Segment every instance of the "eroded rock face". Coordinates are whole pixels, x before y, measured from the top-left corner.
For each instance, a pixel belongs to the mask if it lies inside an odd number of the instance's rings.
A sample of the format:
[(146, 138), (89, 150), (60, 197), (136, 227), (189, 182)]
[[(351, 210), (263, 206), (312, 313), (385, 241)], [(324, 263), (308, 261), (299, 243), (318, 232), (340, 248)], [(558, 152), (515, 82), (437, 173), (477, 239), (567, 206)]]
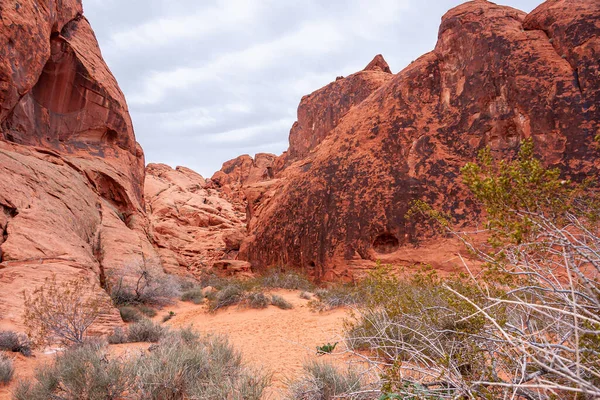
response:
[[(342, 86), (350, 77), (336, 81), (303, 99), (299, 111), (299, 122), (292, 128), (288, 157), (294, 162), (277, 175), (274, 183), (264, 191), (249, 223), (249, 236), (242, 245), (240, 256), (258, 267), (285, 265), (303, 268), (317, 278), (352, 277), (356, 271), (372, 266), (375, 260), (408, 265), (422, 261), (444, 269), (457, 246), (436, 240), (416, 249), (412, 243), (432, 234), (422, 227), (412, 225), (404, 218), (412, 199), (423, 199), (467, 222), (474, 207), (460, 179), (460, 167), (475, 158), (479, 149), (489, 145), (497, 157), (512, 157), (523, 138), (532, 138), (539, 156), (548, 164), (562, 168), (567, 176), (580, 178), (597, 171), (600, 165), (593, 139), (600, 131), (600, 112), (599, 107), (600, 3), (592, 0), (578, 2), (556, 0), (544, 3), (530, 14), (484, 1), (469, 2), (451, 10), (443, 17), (436, 47), (396, 75), (382, 72), (381, 62), (374, 62), (375, 70), (355, 74), (356, 86), (349, 85), (347, 91), (362, 93), (354, 97), (342, 92)], [(352, 104), (343, 102), (347, 97), (354, 98)]]
[(345, 115), (355, 106), (359, 104), (393, 77), (387, 64), (380, 54), (363, 70), (344, 78), (342, 77), (309, 95), (303, 97), (298, 108), (298, 119), (291, 129), (289, 138), (290, 146), (286, 156), (286, 163), (300, 159), (304, 157), (327, 137), (330, 132), (337, 126)]
[(82, 14), (82, 5), (80, 0), (70, 0), (60, 1), (62, 7), (58, 7), (59, 0), (51, 0), (42, 8), (35, 1), (13, 2), (3, 1), (0, 5), (0, 10), (2, 17), (2, 28), (0, 32), (0, 121), (4, 121), (23, 95), (29, 91), (38, 81), (42, 70), (50, 58), (50, 36), (59, 34), (65, 25)]
[[(232, 264), (220, 260), (234, 260), (238, 253), (245, 230), (245, 213), (236, 209), (235, 205), (224, 199), (220, 192), (208, 185), (203, 177), (191, 170), (181, 167), (174, 169), (164, 164), (149, 164), (146, 169), (145, 193), (147, 208), (151, 224), (151, 235), (166, 271), (173, 274), (199, 276), (203, 273), (213, 269), (216, 263), (220, 263), (214, 272), (228, 275), (232, 270), (225, 267)], [(251, 269), (247, 262), (246, 267), (243, 272), (247, 272)]]
[(277, 160), (277, 156), (267, 153), (259, 153), (253, 158), (248, 155), (243, 155), (224, 163), (220, 171), (217, 171), (212, 177), (210, 181), (210, 187), (217, 189), (221, 196), (232, 202), (238, 211), (246, 212), (247, 201), (245, 191), (246, 186), (258, 183), (272, 180), (275, 174), (274, 165)]
[[(0, 51), (0, 227), (2, 231), (0, 246), (0, 325), (20, 326), (22, 311), (22, 291), (33, 289), (54, 274), (59, 282), (82, 276), (100, 285), (127, 268), (143, 265), (161, 272), (160, 260), (148, 238), (149, 230), (143, 200), (144, 157), (142, 149), (136, 142), (125, 99), (110, 71), (103, 60), (91, 27), (83, 15), (80, 1), (48, 1), (42, 6), (33, 0), (15, 2), (0, 2)], [(109, 330), (111, 325), (122, 323), (117, 311), (113, 311), (102, 318), (100, 329)]]
[(388, 73), (392, 73), (390, 67), (381, 54), (378, 54), (367, 66), (363, 71), (379, 71)]

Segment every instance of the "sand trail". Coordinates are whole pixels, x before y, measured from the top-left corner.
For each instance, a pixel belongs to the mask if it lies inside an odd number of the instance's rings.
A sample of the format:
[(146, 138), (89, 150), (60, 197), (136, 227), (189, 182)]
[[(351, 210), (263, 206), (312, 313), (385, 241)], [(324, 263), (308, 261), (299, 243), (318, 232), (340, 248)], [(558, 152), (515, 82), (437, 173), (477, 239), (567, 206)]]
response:
[[(281, 295), (295, 307), (290, 310), (282, 310), (273, 306), (258, 310), (235, 306), (210, 314), (204, 305), (197, 305), (185, 302), (179, 302), (160, 311), (154, 319), (159, 321), (172, 310), (176, 315), (165, 324), (174, 328), (190, 326), (199, 333), (226, 335), (234, 347), (241, 352), (244, 360), (250, 366), (261, 369), (272, 374), (273, 378), (271, 387), (268, 391), (266, 398), (273, 400), (281, 398), (286, 379), (296, 377), (301, 373), (303, 363), (312, 359), (326, 359), (343, 368), (352, 361), (352, 357), (346, 353), (341, 338), (343, 327), (343, 322), (349, 315), (347, 310), (341, 309), (318, 313), (310, 310), (307, 300), (299, 298), (299, 291), (283, 290), (274, 290), (269, 293)], [(52, 361), (53, 355), (37, 353), (31, 359), (15, 355), (15, 377), (9, 387), (0, 387), (0, 400), (11, 400), (11, 393), (19, 379), (27, 380), (32, 378), (36, 367)], [(149, 344), (135, 343), (108, 347), (112, 355), (121, 356), (149, 348)], [(316, 356), (316, 346), (340, 341), (333, 355)]]

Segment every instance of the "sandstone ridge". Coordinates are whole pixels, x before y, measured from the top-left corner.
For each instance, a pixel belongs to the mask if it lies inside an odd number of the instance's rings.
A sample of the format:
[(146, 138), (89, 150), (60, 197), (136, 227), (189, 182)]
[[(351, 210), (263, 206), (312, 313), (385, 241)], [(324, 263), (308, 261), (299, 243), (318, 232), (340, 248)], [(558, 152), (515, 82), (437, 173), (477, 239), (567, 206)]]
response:
[(336, 81), (303, 98), (298, 109), (298, 120), (291, 129), (289, 151), (275, 161), (275, 177), (249, 207), (248, 235), (241, 247), (239, 257), (252, 263), (255, 268), (284, 265), (303, 269), (318, 279), (351, 279), (374, 265), (376, 260), (403, 265), (426, 263), (448, 272), (460, 266), (455, 255), (460, 247), (437, 239), (429, 240), (433, 233), (406, 220), (405, 215), (412, 200), (423, 199), (466, 223), (473, 218), (473, 204), (461, 182), (459, 168), (473, 159), (481, 148), (489, 146), (497, 157), (513, 157), (523, 139), (532, 138), (537, 153), (547, 165), (560, 167), (568, 177), (579, 179), (597, 172), (600, 164), (593, 140), (600, 132), (600, 78), (598, 56), (600, 52), (600, 3), (592, 1), (549, 0), (529, 14), (485, 1), (468, 2), (447, 12), (442, 19), (435, 49), (419, 58), (395, 75), (388, 73), (384, 59), (378, 56), (364, 71)]

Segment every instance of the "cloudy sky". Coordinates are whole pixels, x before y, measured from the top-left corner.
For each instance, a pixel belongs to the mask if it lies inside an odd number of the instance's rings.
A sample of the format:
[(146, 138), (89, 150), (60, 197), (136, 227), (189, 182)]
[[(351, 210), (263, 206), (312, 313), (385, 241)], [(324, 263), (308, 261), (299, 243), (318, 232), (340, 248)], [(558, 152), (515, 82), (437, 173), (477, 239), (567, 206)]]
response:
[[(145, 149), (146, 161), (188, 166), (209, 178), (226, 161), (239, 155), (266, 152), (279, 154), (287, 148), (289, 130), (296, 117), (296, 110), (301, 97), (333, 81), (337, 75), (348, 75), (365, 67), (375, 54), (382, 53), (395, 74), (434, 46), (441, 16), (450, 8), (460, 4), (460, 0), (166, 0), (84, 0), (84, 10), (95, 31), (105, 58), (126, 96), (133, 120), (137, 139)], [(498, 2), (529, 12), (542, 0), (502, 0)]]

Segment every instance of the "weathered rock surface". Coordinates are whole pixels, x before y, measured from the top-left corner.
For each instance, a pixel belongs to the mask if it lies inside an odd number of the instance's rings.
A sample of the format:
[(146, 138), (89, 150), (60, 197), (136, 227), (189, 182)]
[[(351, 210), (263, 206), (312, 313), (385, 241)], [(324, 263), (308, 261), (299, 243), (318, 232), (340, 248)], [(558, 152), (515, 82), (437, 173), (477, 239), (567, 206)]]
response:
[[(125, 99), (102, 57), (90, 25), (82, 15), (81, 1), (48, 1), (41, 5), (34, 1), (0, 2), (0, 185), (0, 324), (20, 327), (22, 310), (22, 291), (33, 289), (54, 274), (60, 282), (82, 276), (104, 286), (107, 277), (121, 272), (124, 268), (144, 264), (161, 272), (160, 260), (148, 238), (149, 231), (143, 200), (144, 157), (141, 148), (136, 142)], [(101, 328), (121, 323), (118, 312), (114, 311), (102, 317)]]
[(367, 66), (363, 71), (380, 71), (388, 73), (392, 73), (390, 67), (381, 54), (378, 54)]
[(327, 137), (330, 132), (337, 126), (345, 115), (355, 106), (359, 104), (368, 97), (376, 90), (394, 77), (382, 56), (378, 55), (364, 70), (343, 78), (339, 79), (309, 95), (303, 97), (298, 108), (298, 119), (291, 129), (289, 139), (290, 144), (285, 163), (303, 158)]
[(238, 211), (245, 212), (247, 201), (245, 191), (246, 186), (273, 179), (274, 175), (274, 164), (277, 160), (277, 156), (267, 153), (259, 153), (253, 158), (248, 155), (243, 155), (224, 163), (221, 170), (216, 172), (212, 177), (210, 181), (210, 186), (218, 190), (221, 196), (232, 202)]
[(260, 194), (261, 198), (252, 209), (248, 238), (242, 244), (240, 258), (250, 261), (254, 267), (285, 265), (303, 268), (318, 278), (352, 277), (356, 271), (372, 266), (377, 259), (392, 263), (411, 264), (424, 261), (442, 269), (451, 266), (448, 259), (456, 249), (440, 248), (438, 239), (415, 249), (412, 242), (428, 237), (432, 233), (405, 220), (411, 200), (424, 199), (464, 222), (473, 206), (461, 182), (459, 168), (474, 159), (479, 149), (489, 145), (497, 157), (511, 157), (523, 138), (532, 138), (537, 152), (547, 164), (561, 167), (567, 176), (580, 178), (599, 170), (600, 160), (591, 141), (600, 131), (599, 86), (600, 34), (600, 3), (593, 0), (578, 1), (554, 0), (546, 2), (529, 14), (485, 1), (476, 0), (452, 9), (443, 17), (436, 47), (396, 75), (383, 72), (385, 65), (377, 59), (365, 71), (335, 82), (302, 99), (297, 122), (291, 130), (287, 166)]
[[(203, 177), (191, 170), (181, 167), (174, 169), (164, 164), (149, 164), (146, 169), (145, 193), (146, 207), (151, 223), (151, 236), (159, 254), (165, 270), (170, 273), (182, 275), (189, 274), (198, 276), (202, 273), (213, 268), (214, 264), (223, 260), (235, 260), (245, 233), (245, 213), (237, 210), (235, 206), (222, 197), (221, 193), (208, 185)], [(215, 272), (227, 275), (227, 263), (223, 263), (216, 268)], [(245, 262), (247, 271), (250, 265)]]

